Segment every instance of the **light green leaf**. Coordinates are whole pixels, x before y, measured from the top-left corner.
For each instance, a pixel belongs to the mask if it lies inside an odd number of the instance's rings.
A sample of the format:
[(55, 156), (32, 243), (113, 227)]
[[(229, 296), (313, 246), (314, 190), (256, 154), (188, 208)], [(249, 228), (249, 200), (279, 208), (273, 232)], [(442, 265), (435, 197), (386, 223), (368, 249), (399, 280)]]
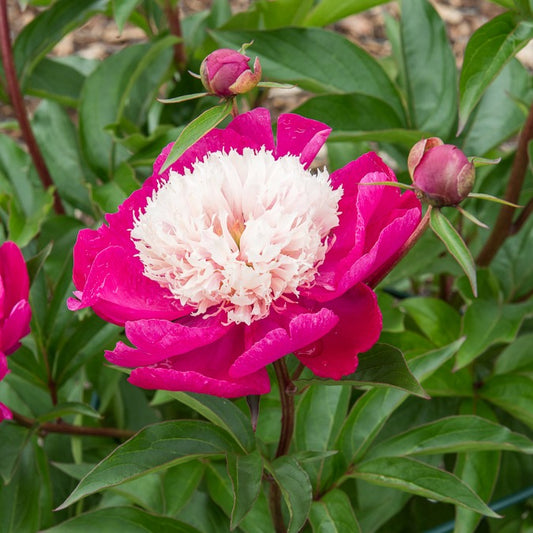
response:
[(189, 500), (203, 477), (205, 469), (205, 465), (199, 461), (191, 461), (189, 462), (180, 464), (170, 468), (163, 473), (163, 480), (161, 485), (165, 502), (166, 514), (170, 516), (176, 516)]
[(402, 57), (407, 93), (409, 113), (412, 127), (429, 132), (434, 136), (445, 137), (449, 134), (456, 121), (457, 105), (457, 70), (454, 56), (447, 38), (445, 25), (430, 2), (422, 2), (418, 0), (402, 0), (400, 25)]
[(461, 131), (470, 114), (488, 86), (496, 77), (506, 63), (533, 38), (533, 21), (521, 19), (516, 13), (506, 12), (488, 21), (473, 34), (468, 43), (465, 52), (459, 87), (460, 93), (460, 106), (459, 111), (460, 123), (459, 128)]
[(130, 439), (116, 449), (107, 457), (94, 467), (80, 482), (74, 490), (58, 509), (64, 508), (86, 496), (129, 480), (199, 457), (224, 454), (229, 451), (236, 451), (234, 443), (224, 431), (217, 427), (202, 421), (169, 421), (146, 427)]
[(361, 529), (358, 523), (350, 501), (346, 493), (339, 489), (333, 489), (318, 500), (313, 502), (310, 510), (309, 521), (314, 533), (359, 533)]
[(122, 33), (124, 26), (126, 22), (141, 0), (112, 0), (114, 18), (120, 33)]
[(77, 414), (97, 419), (101, 418), (100, 413), (92, 408), (92, 407), (86, 404), (78, 402), (65, 402), (56, 405), (46, 413), (38, 417), (38, 422), (43, 422), (63, 417), (74, 414)]
[(518, 337), (515, 341), (509, 344), (501, 353), (496, 361), (494, 368), (494, 375), (512, 373), (523, 374), (533, 378), (533, 360), (531, 356), (531, 348), (533, 345), (533, 334), (529, 333)]
[(533, 454), (533, 442), (523, 435), (513, 432), (506, 427), (475, 415), (461, 415), (447, 417), (409, 430), (380, 443), (367, 454), (368, 459), (380, 457), (450, 453), (468, 452), (491, 450), (500, 450), (517, 451), (522, 453)]
[(110, 507), (84, 513), (44, 531), (48, 533), (115, 533), (127, 529), (128, 533), (145, 533), (149, 531), (162, 531), (170, 533), (201, 533), (197, 529), (190, 525), (169, 517), (155, 515), (134, 507)]
[(348, 16), (354, 14), (364, 11), (378, 5), (385, 3), (388, 0), (323, 0), (315, 4), (317, 5), (310, 11), (304, 20), (304, 25), (309, 26), (324, 26)]
[(186, 126), (181, 132), (168, 155), (160, 171), (163, 172), (167, 169), (192, 145), (207, 133), (214, 128), (226, 118), (231, 112), (232, 102), (227, 100), (224, 104), (210, 108), (204, 112)]
[(353, 472), (352, 476), (377, 485), (395, 488), (413, 494), (432, 499), (461, 506), (486, 516), (493, 517), (498, 517), (467, 485), (451, 473), (407, 457), (381, 457), (359, 464)]
[(288, 509), (290, 518), (287, 533), (295, 533), (299, 532), (307, 519), (311, 507), (312, 499), (312, 487), (307, 474), (298, 464), (294, 459), (288, 456), (282, 456), (274, 461), (271, 465), (265, 465), (272, 475), (274, 479), (279, 486), (283, 497)]
[(472, 255), (461, 237), (447, 218), (442, 214), (441, 209), (432, 209), (430, 217), (430, 225), (435, 234), (441, 239), (450, 253), (461, 267), (467, 276), (470, 282), (474, 296), (477, 296), (477, 289), (476, 270), (474, 261)]
[(231, 528), (233, 529), (238, 526), (253, 506), (260, 492), (263, 472), (263, 462), (262, 458), (258, 452), (254, 452), (248, 455), (236, 455), (228, 454), (227, 459), (227, 468), (232, 484), (234, 496), (234, 503), (231, 515)]

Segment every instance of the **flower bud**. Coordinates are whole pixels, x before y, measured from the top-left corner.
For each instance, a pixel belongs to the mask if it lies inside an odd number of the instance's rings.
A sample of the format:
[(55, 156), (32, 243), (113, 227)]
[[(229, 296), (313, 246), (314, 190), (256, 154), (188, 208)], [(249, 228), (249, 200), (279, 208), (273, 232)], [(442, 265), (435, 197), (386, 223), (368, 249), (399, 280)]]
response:
[(438, 207), (443, 206), (455, 206), (468, 196), (473, 187), (475, 176), (474, 166), (460, 149), (453, 145), (446, 144), (440, 139), (434, 137), (424, 139), (415, 144), (411, 150), (408, 159), (408, 168), (416, 190), (420, 197), (424, 197), (430, 204)]
[(249, 66), (250, 58), (243, 54), (231, 49), (218, 49), (207, 56), (203, 61), (200, 68), (200, 76), (203, 84), (207, 91), (211, 94), (226, 98), (241, 94), (249, 91), (257, 85), (261, 78), (261, 67), (258, 58), (255, 59), (253, 72)]

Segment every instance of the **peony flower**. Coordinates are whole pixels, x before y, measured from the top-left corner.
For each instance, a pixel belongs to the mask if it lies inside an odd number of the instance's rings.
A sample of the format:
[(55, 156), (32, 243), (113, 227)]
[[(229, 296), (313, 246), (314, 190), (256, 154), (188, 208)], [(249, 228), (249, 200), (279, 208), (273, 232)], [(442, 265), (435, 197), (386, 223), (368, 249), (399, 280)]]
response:
[(359, 187), (360, 183), (395, 181), (393, 173), (375, 153), (368, 153), (328, 176), (327, 170), (309, 171), (309, 167), (331, 130), (325, 124), (290, 113), (279, 116), (275, 143), (268, 110), (258, 108), (234, 119), (225, 130), (212, 130), (184, 153), (165, 173), (160, 171), (171, 146), (166, 147), (155, 163), (153, 175), (119, 207), (118, 213), (106, 215), (107, 224), (96, 230), (81, 230), (74, 249), (74, 281), (77, 291), (67, 304), (72, 311), (90, 306), (104, 319), (123, 326), (132, 347), (121, 342), (105, 355), (111, 363), (133, 369), (128, 381), (143, 388), (192, 391), (226, 397), (266, 393), (271, 389), (265, 366), (292, 352), (318, 376), (336, 379), (356, 371), (358, 353), (368, 350), (379, 339), (382, 323), (374, 292), (363, 282), (395, 254), (419, 222), (421, 206), (413, 193), (382, 185)]
[(200, 76), (203, 84), (207, 91), (211, 94), (226, 98), (248, 92), (258, 84), (261, 78), (262, 71), (258, 58), (255, 59), (254, 66), (254, 71), (250, 70), (249, 64), (250, 58), (240, 52), (230, 49), (218, 49), (207, 56), (202, 62), (200, 70)]
[(408, 164), (413, 183), (420, 197), (424, 197), (430, 204), (438, 207), (445, 206), (456, 206), (469, 195), (473, 188), (475, 177), (475, 168), (462, 151), (454, 145), (444, 144), (441, 139), (435, 137), (424, 139), (414, 145), (409, 154)]
[[(28, 334), (30, 330), (29, 326), (31, 317), (31, 310), (28, 302), (29, 292), (29, 279), (23, 256), (16, 244), (9, 241), (0, 246), (0, 382), (9, 371), (6, 357), (20, 347), (20, 339)], [(0, 421), (13, 418), (7, 407), (0, 403)]]

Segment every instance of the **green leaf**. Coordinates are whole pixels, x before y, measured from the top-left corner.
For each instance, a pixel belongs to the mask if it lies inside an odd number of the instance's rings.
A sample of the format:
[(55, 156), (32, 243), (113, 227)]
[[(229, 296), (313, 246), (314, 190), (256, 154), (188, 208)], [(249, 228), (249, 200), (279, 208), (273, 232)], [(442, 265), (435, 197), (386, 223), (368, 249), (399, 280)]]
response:
[(298, 464), (294, 459), (288, 456), (282, 456), (274, 461), (271, 465), (265, 465), (272, 475), (274, 479), (279, 486), (284, 500), (287, 506), (290, 518), (287, 533), (296, 533), (300, 531), (308, 517), (312, 501), (312, 487), (308, 475)]
[(88, 495), (149, 473), (164, 469), (182, 462), (188, 461), (195, 458), (223, 454), (229, 451), (235, 451), (235, 446), (233, 442), (224, 431), (217, 427), (202, 421), (169, 421), (146, 427), (115, 450), (91, 470), (80, 482), (74, 490), (58, 509), (62, 509)]
[(296, 380), (298, 384), (318, 383), (328, 385), (350, 384), (357, 387), (373, 386), (378, 387), (394, 387), (422, 397), (427, 397), (425, 392), (410, 371), (400, 350), (389, 345), (383, 344), (376, 344), (369, 351), (359, 355), (359, 363), (355, 373), (343, 377), (339, 380), (333, 380), (316, 378)]
[[(406, 392), (394, 389), (374, 389), (367, 392), (358, 399), (345, 421), (335, 448), (341, 450), (346, 465), (360, 460), (365, 454), (377, 435), (393, 412), (399, 407), (408, 396)], [(443, 348), (425, 353), (411, 360), (410, 365), (411, 370), (416, 378), (421, 381), (428, 377), (456, 353), (457, 349), (461, 346), (463, 339)]]
[[(406, 147), (410, 148), (417, 142), (430, 134), (416, 130), (391, 128), (393, 129), (384, 128), (384, 129), (364, 131), (333, 131), (328, 138), (329, 143), (346, 142), (355, 142), (370, 141), (391, 143), (404, 145)], [(380, 102), (380, 110), (378, 114), (383, 110), (384, 105)]]
[(197, 93), (182, 95), (175, 97), (166, 99), (158, 98), (158, 101), (164, 104), (174, 104), (192, 100), (200, 98), (208, 95), (210, 93), (204, 92), (200, 92), (202, 93)]
[[(333, 141), (345, 141), (356, 142), (362, 140), (374, 140), (380, 136), (390, 138), (393, 131), (398, 132), (405, 125), (392, 107), (380, 99), (372, 96), (361, 94), (335, 94), (313, 97), (294, 110), (295, 113), (327, 123), (334, 131)], [(417, 140), (421, 139), (417, 135)]]
[(488, 380), (478, 391), (480, 397), (506, 411), (533, 429), (533, 378), (527, 376), (512, 374), (495, 375)]
[(0, 454), (0, 474), (3, 478), (4, 484), (8, 484), (16, 470), (17, 465), (22, 452), (30, 436), (29, 428), (24, 428), (14, 423), (4, 423), (0, 425), (0, 439), (2, 442), (2, 454)]
[(91, 167), (101, 178), (110, 177), (115, 167), (130, 155), (126, 149), (116, 145), (110, 135), (105, 132), (106, 125), (119, 123), (123, 118), (138, 126), (144, 123), (148, 108), (152, 104), (161, 79), (166, 73), (172, 57), (172, 45), (176, 40), (172, 37), (166, 37), (153, 43), (130, 46), (110, 56), (102, 62), (87, 78), (82, 91), (80, 107), (80, 130), (81, 147), (86, 160)]
[(358, 523), (349, 499), (344, 491), (337, 489), (333, 489), (318, 500), (313, 502), (310, 510), (309, 521), (314, 533), (359, 533), (361, 529)]
[(254, 452), (248, 455), (236, 455), (228, 454), (227, 459), (227, 465), (228, 473), (231, 479), (234, 496), (234, 503), (231, 515), (231, 530), (238, 526), (253, 506), (260, 492), (263, 472), (263, 461), (261, 456), (258, 452)]
[[(501, 458), (501, 452), (496, 451), (484, 451), (459, 454), (457, 460), (454, 473), (464, 482), (469, 486), (487, 503), (491, 496), (495, 485), (498, 480)], [(462, 507), (456, 507), (456, 513), (454, 533), (474, 533), (481, 518), (478, 514)]]
[(48, 533), (114, 533), (127, 528), (128, 533), (145, 533), (149, 531), (162, 531), (170, 533), (201, 533), (197, 529), (190, 525), (169, 517), (155, 515), (134, 507), (110, 507), (84, 513), (44, 531)]
[(461, 317), (457, 311), (450, 305), (444, 301), (439, 299), (426, 297), (415, 297), (401, 300), (399, 306), (406, 311), (420, 329), (437, 347), (441, 347), (450, 344), (459, 338), (461, 330)]
[(430, 2), (422, 2), (418, 0), (402, 0), (400, 25), (403, 66), (405, 75), (409, 113), (412, 125), (416, 129), (430, 132), (434, 136), (445, 137), (449, 134), (456, 121), (457, 97), (457, 70), (454, 56), (447, 38), (445, 25)]
[(249, 419), (233, 402), (228, 399), (202, 394), (179, 392), (166, 391), (166, 395), (186, 405), (200, 414), (212, 423), (228, 432), (245, 452), (251, 452), (255, 447), (255, 436)]
[(191, 461), (189, 462), (177, 465), (166, 470), (163, 474), (163, 480), (161, 485), (165, 501), (166, 514), (170, 516), (176, 516), (189, 500), (203, 477), (205, 469), (205, 465), (199, 461)]
[(461, 506), (489, 517), (498, 517), (471, 489), (454, 475), (440, 469), (407, 457), (381, 457), (359, 464), (353, 472), (352, 476), (377, 485), (394, 488), (424, 497)]
[(101, 418), (101, 415), (89, 405), (78, 402), (65, 402), (56, 405), (46, 413), (38, 417), (38, 422), (44, 422), (74, 414), (77, 414), (97, 419)]
[(323, 0), (315, 4), (317, 5), (310, 11), (304, 20), (304, 25), (309, 26), (324, 26), (331, 23), (353, 14), (361, 12), (381, 4), (386, 3), (387, 0)]
[(263, 79), (294, 84), (304, 89), (317, 93), (358, 93), (376, 98), (388, 104), (403, 121), (404, 113), (403, 105), (397, 90), (379, 63), (366, 52), (338, 34), (318, 28), (286, 28), (278, 30), (264, 31), (230, 32), (216, 31), (212, 34), (216, 42), (222, 46), (237, 48), (244, 42), (254, 41), (253, 49), (260, 59), (263, 72)]
[(474, 261), (472, 255), (461, 237), (447, 218), (442, 214), (441, 209), (432, 209), (430, 216), (430, 225), (435, 234), (441, 239), (450, 253), (461, 267), (467, 276), (470, 282), (474, 296), (477, 296), (477, 291), (476, 270)]
[(506, 63), (533, 38), (533, 21), (520, 19), (514, 12), (506, 12), (490, 20), (478, 29), (471, 37), (466, 47), (459, 85), (460, 97), (459, 115), (460, 119), (459, 129), (461, 130), (475, 106), (488, 86), (496, 77)]
[(475, 415), (460, 415), (447, 417), (409, 430), (380, 443), (367, 454), (367, 458), (449, 453), (469, 452), (491, 450), (498, 450), (517, 451), (522, 453), (533, 454), (533, 442), (523, 435), (513, 432), (506, 427)]
[(213, 107), (205, 111), (185, 127), (180, 134), (169, 153), (160, 171), (163, 172), (167, 169), (191, 146), (207, 133), (214, 128), (226, 118), (231, 112), (232, 102), (227, 100), (224, 104)]
[(459, 140), (459, 145), (466, 154), (483, 155), (497, 147), (504, 141), (516, 133), (524, 124), (524, 113), (515, 100), (527, 100), (530, 82), (530, 75), (527, 69), (517, 60), (512, 59), (502, 70), (492, 84), (488, 86), (479, 103), (471, 114)]
[(491, 346), (498, 343), (509, 343), (514, 340), (524, 319), (532, 313), (532, 302), (527, 302), (520, 304), (502, 304), (493, 300), (475, 300), (467, 309), (463, 317), (463, 323), (462, 334), (466, 336), (466, 341), (457, 353), (455, 370), (462, 369)]
[(531, 346), (533, 346), (533, 334), (529, 333), (518, 337), (515, 341), (509, 344), (501, 353), (498, 357), (494, 366), (494, 375), (511, 373), (522, 374), (533, 378), (533, 361), (531, 357)]
[(33, 117), (32, 126), (34, 133), (54, 183), (60, 196), (74, 207), (78, 208), (89, 214), (93, 213), (87, 186), (87, 177), (88, 171), (82, 159), (77, 140), (77, 133), (73, 123), (64, 109), (57, 104), (49, 101), (43, 101), (37, 109)]
[(50, 7), (42, 12), (22, 29), (15, 42), (13, 48), (14, 57), (20, 81), (23, 89), (28, 77), (38, 63), (66, 34), (85, 23), (95, 13), (105, 10), (109, 0), (59, 0)]
[(129, 17), (141, 1), (142, 0), (112, 0), (114, 18), (120, 33), (122, 33), (125, 24)]

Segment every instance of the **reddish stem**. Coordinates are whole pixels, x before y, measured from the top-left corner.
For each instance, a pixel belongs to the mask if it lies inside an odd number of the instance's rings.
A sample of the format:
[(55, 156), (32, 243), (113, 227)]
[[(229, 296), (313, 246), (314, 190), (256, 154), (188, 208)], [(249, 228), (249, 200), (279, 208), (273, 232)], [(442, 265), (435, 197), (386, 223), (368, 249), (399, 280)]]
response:
[(183, 40), (180, 15), (177, 6), (173, 7), (170, 0), (166, 0), (164, 9), (169, 26), (170, 31), (172, 35), (176, 36), (179, 40), (174, 46), (174, 60), (177, 70), (181, 72), (185, 67), (187, 60)]
[(42, 435), (50, 433), (59, 433), (72, 435), (91, 436), (100, 436), (121, 439), (126, 439), (134, 435), (133, 431), (107, 427), (97, 427), (77, 426), (63, 422), (48, 422), (40, 423), (36, 420), (25, 416), (16, 412), (12, 412), (13, 418), (19, 425), (29, 428), (37, 427), (37, 431)]
[[(31, 127), (18, 80), (15, 67), (10, 37), (10, 30), (7, 9), (7, 0), (0, 0), (0, 53), (5, 73), (7, 84), (7, 91), (23, 136), (25, 142), (41, 181), (43, 185), (46, 189), (53, 185), (48, 169), (34, 136)], [(57, 214), (63, 214), (64, 210), (56, 190), (54, 192), (54, 208)]]

